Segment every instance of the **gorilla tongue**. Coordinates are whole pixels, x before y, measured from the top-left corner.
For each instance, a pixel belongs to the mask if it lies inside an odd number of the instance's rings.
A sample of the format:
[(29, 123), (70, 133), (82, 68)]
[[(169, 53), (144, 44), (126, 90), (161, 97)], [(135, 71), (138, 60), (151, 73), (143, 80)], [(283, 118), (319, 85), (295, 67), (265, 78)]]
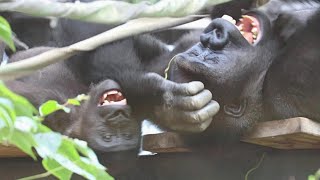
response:
[(247, 15), (243, 15), (242, 18), (240, 18), (238, 23), (236, 25), (243, 36), (249, 43), (254, 44), (257, 39), (258, 35), (260, 31), (259, 22), (255, 17)]
[(127, 105), (127, 100), (126, 100), (121, 92), (117, 90), (111, 90), (106, 92), (105, 92), (100, 99), (99, 102), (98, 106), (115, 105)]

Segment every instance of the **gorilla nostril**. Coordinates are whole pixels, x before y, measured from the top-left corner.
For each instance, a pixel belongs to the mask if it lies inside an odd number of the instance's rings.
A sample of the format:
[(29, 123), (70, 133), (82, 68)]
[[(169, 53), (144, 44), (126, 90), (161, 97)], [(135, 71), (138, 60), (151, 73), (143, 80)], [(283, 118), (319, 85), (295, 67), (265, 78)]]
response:
[(118, 110), (114, 112), (114, 116), (118, 116), (124, 113), (123, 112), (122, 110)]
[(200, 41), (204, 47), (208, 47), (207, 46), (209, 42), (210, 36), (210, 34), (208, 33), (204, 34), (201, 34), (200, 37)]
[(209, 41), (209, 48), (213, 50), (219, 50), (223, 48), (228, 42), (229, 41), (228, 32), (223, 29), (225, 28), (215, 28), (211, 33), (210, 31), (211, 35)]
[(117, 117), (121, 115), (127, 118), (129, 118), (129, 114), (123, 109), (117, 109), (119, 110), (115, 110), (110, 117)]
[(213, 30), (203, 34), (200, 37), (200, 41), (204, 47), (207, 47), (213, 50), (219, 50), (223, 48), (228, 42), (229, 41), (228, 32), (225, 31), (223, 27), (216, 27), (218, 28), (214, 28)]
[(133, 135), (128, 133), (124, 134), (123, 135), (124, 139), (129, 140), (133, 138)]
[(222, 30), (216, 29), (215, 28), (213, 32), (215, 33), (217, 39), (223, 38), (223, 35), (221, 31)]
[(107, 135), (103, 136), (103, 140), (107, 142), (111, 142), (112, 140), (112, 135), (110, 134), (105, 134)]

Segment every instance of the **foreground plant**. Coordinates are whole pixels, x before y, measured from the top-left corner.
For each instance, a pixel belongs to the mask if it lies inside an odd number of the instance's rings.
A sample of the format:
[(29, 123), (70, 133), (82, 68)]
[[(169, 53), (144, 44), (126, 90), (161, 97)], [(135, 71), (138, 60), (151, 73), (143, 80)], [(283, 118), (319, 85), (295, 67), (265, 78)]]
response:
[(72, 139), (59, 133), (53, 131), (41, 123), (43, 117), (57, 110), (61, 109), (68, 112), (66, 104), (71, 104), (78, 105), (85, 96), (79, 96), (74, 99), (70, 99), (65, 105), (61, 105), (53, 101), (44, 104), (40, 109), (40, 113), (24, 98), (12, 92), (1, 82), (0, 85), (0, 144), (7, 145), (12, 145), (16, 146), (35, 160), (37, 159), (36, 153), (42, 158), (42, 163), (47, 172), (46, 173), (28, 177), (22, 179), (31, 179), (42, 178), (51, 175), (63, 180), (70, 179), (73, 173), (78, 174), (88, 179), (113, 179), (105, 170), (107, 169), (100, 164), (94, 152), (88, 147), (86, 142), (76, 139)]

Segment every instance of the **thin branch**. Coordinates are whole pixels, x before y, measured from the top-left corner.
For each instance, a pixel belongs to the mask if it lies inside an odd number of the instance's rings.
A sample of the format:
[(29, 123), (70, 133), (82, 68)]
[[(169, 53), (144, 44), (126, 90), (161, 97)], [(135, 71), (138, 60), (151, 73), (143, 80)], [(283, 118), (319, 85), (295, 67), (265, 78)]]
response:
[(128, 37), (135, 35), (159, 30), (187, 23), (206, 16), (202, 15), (193, 16), (189, 16), (182, 18), (143, 18), (132, 20), (122, 25), (116, 27), (103, 33), (97, 35), (90, 38), (66, 47), (53, 49), (33, 57), (27, 59), (12, 63), (10, 63), (0, 67), (0, 80), (8, 80), (18, 78), (22, 76), (30, 74), (36, 70), (40, 69), (51, 64), (64, 60), (80, 52), (93, 50), (102, 45), (108, 43)]
[(246, 173), (245, 178), (245, 180), (248, 180), (248, 178), (250, 174), (251, 173), (260, 167), (261, 164), (266, 154), (266, 152), (264, 152), (261, 157), (258, 163)]

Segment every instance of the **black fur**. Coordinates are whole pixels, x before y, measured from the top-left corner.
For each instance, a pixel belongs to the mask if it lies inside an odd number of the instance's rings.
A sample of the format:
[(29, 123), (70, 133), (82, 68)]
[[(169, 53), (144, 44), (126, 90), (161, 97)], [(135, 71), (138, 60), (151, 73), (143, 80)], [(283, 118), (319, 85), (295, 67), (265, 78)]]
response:
[[(318, 57), (319, 39), (317, 33), (320, 27), (318, 22), (320, 17), (320, 1), (295, 1), (273, 0), (260, 8), (245, 12), (258, 18), (261, 26), (261, 39), (254, 45), (249, 44), (242, 36), (237, 28), (229, 22), (223, 19), (214, 19), (201, 36), (201, 42), (177, 57), (171, 75), (171, 80), (178, 82), (188, 82), (192, 80), (198, 80), (204, 82), (205, 86), (213, 93), (213, 98), (217, 100), (223, 108), (213, 119), (212, 125), (207, 131), (213, 138), (224, 139), (231, 136), (238, 137), (244, 133), (256, 123), (262, 121), (300, 116), (305, 116), (316, 120), (320, 119), (317, 103), (319, 100), (318, 87)], [(217, 33), (223, 34), (218, 37)]]

